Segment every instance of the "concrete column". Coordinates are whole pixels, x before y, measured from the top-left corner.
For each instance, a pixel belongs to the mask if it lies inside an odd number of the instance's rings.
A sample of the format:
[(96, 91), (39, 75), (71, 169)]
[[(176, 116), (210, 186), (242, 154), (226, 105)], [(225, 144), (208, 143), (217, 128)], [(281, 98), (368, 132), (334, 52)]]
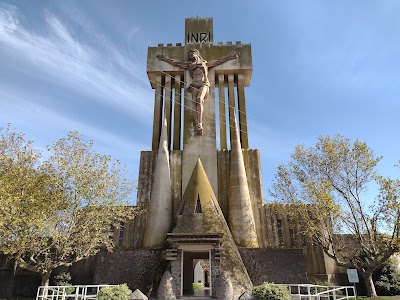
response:
[(157, 156), (151, 194), (148, 209), (147, 221), (144, 235), (143, 244), (143, 248), (156, 248), (164, 246), (167, 236), (167, 234), (171, 229), (173, 213), (173, 208), (171, 194), (171, 184), (169, 158), (169, 152), (167, 138), (167, 122), (164, 118), (164, 125), (162, 129), (162, 134), (160, 139), (160, 143)]
[[(198, 135), (195, 126), (195, 106), (191, 94), (185, 90), (185, 97), (184, 101), (185, 105), (184, 110), (183, 146), (182, 167), (182, 194), (184, 194), (189, 180), (199, 157), (202, 162), (208, 178), (215, 194), (218, 195), (217, 162), (216, 139), (215, 110), (215, 100), (214, 96), (215, 92), (215, 72), (212, 68), (208, 73), (208, 77), (210, 82), (210, 90), (204, 103), (203, 122), (203, 135)], [(185, 80), (191, 78), (189, 72), (185, 71)], [(185, 87), (191, 83), (185, 81)]]
[(234, 75), (229, 73), (228, 78), (228, 94), (229, 114), (229, 123), (228, 121), (229, 126), (230, 138), (230, 144), (232, 149), (232, 137), (234, 134), (235, 129), (234, 128), (234, 124), (235, 120), (234, 119), (235, 107), (235, 103), (234, 84)]
[(172, 190), (171, 194), (173, 206), (174, 218), (176, 219), (178, 216), (180, 206), (182, 198), (182, 150), (171, 150), (170, 153), (170, 164), (171, 184)]
[(164, 115), (167, 122), (167, 133), (168, 149), (171, 149), (170, 145), (171, 143), (171, 126), (172, 106), (172, 79), (170, 75), (166, 75), (165, 78), (165, 83), (164, 108)]
[(236, 244), (240, 247), (258, 248), (259, 246), (254, 218), (254, 217), (248, 184), (243, 157), (235, 114), (233, 112), (233, 134), (231, 138), (230, 173), (229, 190), (228, 217), (228, 223)]
[(226, 110), (225, 103), (225, 92), (224, 94), (225, 88), (224, 76), (223, 74), (219, 74), (218, 76), (218, 80), (219, 86), (218, 85), (219, 91), (219, 112), (220, 132), (220, 149), (227, 149), (226, 124), (227, 124), (226, 114), (225, 111)]
[(259, 150), (255, 149), (242, 149), (246, 172), (248, 180), (248, 184), (252, 206), (258, 240), (260, 247), (264, 246), (265, 238), (265, 233), (266, 227), (262, 225), (264, 222), (264, 214), (262, 213), (262, 209), (264, 198), (263, 194), (260, 158)]
[(162, 76), (157, 74), (156, 79), (155, 97), (154, 112), (153, 125), (152, 146), (152, 150), (157, 150), (159, 145), (159, 141), (161, 132), (162, 118)]
[(173, 149), (175, 150), (179, 150), (181, 149), (180, 145), (181, 135), (181, 85), (181, 80), (182, 80), (180, 75), (176, 75), (175, 77), (174, 88), (174, 120)]
[(222, 150), (218, 151), (218, 190), (219, 192), (218, 197), (218, 201), (222, 211), (226, 220), (228, 219), (228, 201), (229, 195), (228, 197), (229, 187), (229, 152), (226, 148)]
[(238, 82), (237, 87), (238, 103), (239, 115), (240, 133), (241, 145), (243, 149), (248, 149), (248, 136), (247, 129), (246, 108), (245, 98), (244, 87), (244, 75), (242, 74), (238, 74)]

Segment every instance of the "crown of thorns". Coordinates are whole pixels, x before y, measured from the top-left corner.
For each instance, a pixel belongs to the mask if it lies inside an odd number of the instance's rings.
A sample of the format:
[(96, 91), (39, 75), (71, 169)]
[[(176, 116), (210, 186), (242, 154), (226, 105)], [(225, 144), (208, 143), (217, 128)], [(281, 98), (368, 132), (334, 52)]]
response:
[(201, 58), (202, 58), (198, 49), (190, 49), (188, 52), (187, 56), (188, 56), (189, 59), (190, 57), (190, 55), (195, 54)]

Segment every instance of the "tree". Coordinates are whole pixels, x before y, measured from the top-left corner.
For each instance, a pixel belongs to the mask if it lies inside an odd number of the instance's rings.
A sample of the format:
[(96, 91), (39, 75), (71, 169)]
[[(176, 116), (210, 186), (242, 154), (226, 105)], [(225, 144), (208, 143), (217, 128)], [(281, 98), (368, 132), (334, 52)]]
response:
[(69, 266), (78, 261), (93, 255), (101, 249), (112, 250), (114, 245), (113, 236), (113, 227), (119, 227), (121, 222), (133, 217), (138, 211), (126, 206), (127, 200), (131, 194), (133, 185), (125, 178), (125, 171), (118, 161), (114, 161), (108, 156), (99, 154), (92, 150), (93, 142), (84, 142), (76, 131), (47, 147), (49, 157), (44, 161), (40, 152), (33, 149), (31, 142), (25, 142), (23, 134), (13, 132), (10, 127), (0, 130), (0, 251), (13, 257), (19, 267), (41, 274), (43, 286), (48, 284), (52, 270), (60, 266)]
[[(335, 260), (338, 266), (357, 269), (365, 281), (369, 296), (375, 297), (376, 293), (372, 278), (373, 271), (384, 263), (392, 255), (399, 250), (400, 243), (399, 234), (400, 202), (399, 204), (400, 186), (399, 180), (379, 176), (376, 169), (377, 165), (381, 158), (374, 155), (373, 151), (363, 142), (357, 140), (352, 144), (349, 139), (339, 135), (332, 137), (320, 137), (315, 147), (307, 148), (303, 145), (297, 146), (290, 162), (286, 165), (279, 165), (273, 181), (271, 195), (277, 200), (284, 203), (297, 204), (294, 216), (301, 225), (304, 235), (321, 247), (328, 256)], [(367, 193), (368, 189), (374, 182), (379, 187), (376, 197), (372, 197)]]

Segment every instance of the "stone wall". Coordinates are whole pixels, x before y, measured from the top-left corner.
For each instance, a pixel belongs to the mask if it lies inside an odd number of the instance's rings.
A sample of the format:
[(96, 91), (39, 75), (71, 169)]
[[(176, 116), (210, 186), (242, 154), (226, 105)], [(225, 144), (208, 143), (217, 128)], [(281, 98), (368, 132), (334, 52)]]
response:
[(118, 251), (110, 253), (106, 252), (100, 253), (96, 258), (96, 267), (94, 277), (94, 284), (114, 284), (127, 283), (131, 290), (139, 289), (146, 294), (152, 283), (160, 265), (163, 262), (162, 257), (162, 250), (158, 249), (136, 249), (138, 250), (122, 251)]
[[(14, 291), (14, 297), (29, 298), (34, 298), (37, 292), (37, 288), (40, 284), (41, 280), (40, 276), (36, 273), (18, 269), (15, 279), (15, 283), (14, 289), (10, 288)], [(8, 299), (7, 296), (8, 290), (13, 283), (12, 280), (12, 269), (2, 269), (0, 272), (0, 299)]]
[(303, 249), (262, 249), (238, 248), (248, 273), (254, 285), (258, 285), (264, 282), (285, 283), (307, 283), (307, 275), (305, 267)]
[(182, 250), (178, 250), (177, 253), (177, 259), (173, 261), (171, 261), (171, 275), (173, 276), (175, 284), (176, 295), (180, 298), (181, 290), (181, 272), (182, 268), (181, 264), (182, 254)]

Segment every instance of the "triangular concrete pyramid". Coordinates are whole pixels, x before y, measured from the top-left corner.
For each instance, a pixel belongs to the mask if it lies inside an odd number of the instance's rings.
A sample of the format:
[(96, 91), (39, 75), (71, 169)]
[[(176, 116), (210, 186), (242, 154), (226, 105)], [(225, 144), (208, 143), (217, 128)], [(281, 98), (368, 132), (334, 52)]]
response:
[(144, 294), (138, 289), (136, 289), (128, 298), (128, 300), (148, 300), (148, 297)]
[[(183, 197), (183, 201), (173, 233), (198, 234), (202, 234), (223, 233), (223, 241), (222, 245), (224, 253), (220, 261), (221, 272), (226, 271), (230, 277), (235, 290), (235, 294), (252, 289), (252, 284), (230, 231), (204, 169), (199, 158), (194, 169)], [(198, 199), (200, 199), (201, 213), (195, 213)]]

